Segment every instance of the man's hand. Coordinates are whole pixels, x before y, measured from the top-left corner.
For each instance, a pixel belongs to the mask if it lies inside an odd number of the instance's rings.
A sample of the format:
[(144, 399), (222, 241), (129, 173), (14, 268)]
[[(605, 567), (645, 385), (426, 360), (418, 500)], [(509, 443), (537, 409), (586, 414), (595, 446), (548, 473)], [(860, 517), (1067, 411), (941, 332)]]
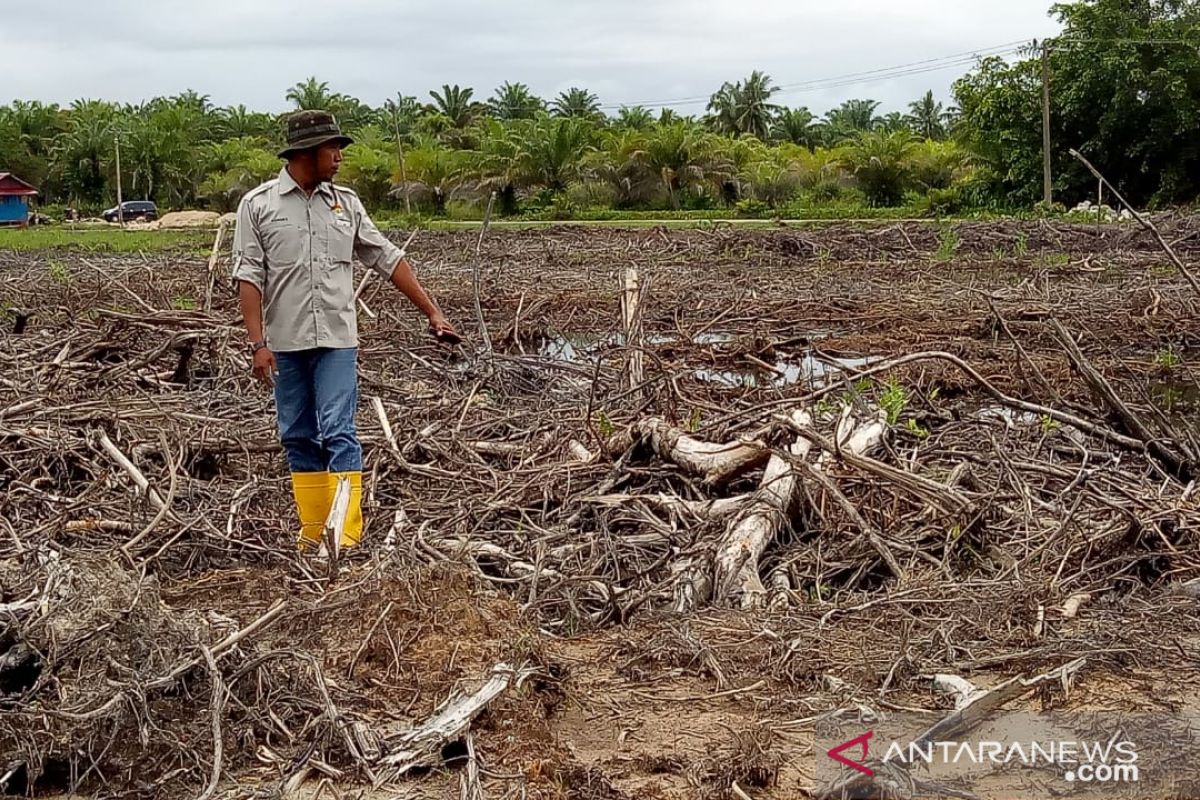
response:
[(256, 351), (253, 356), (253, 365), (252, 370), (255, 377), (269, 387), (274, 387), (274, 376), (277, 371), (275, 356), (269, 349), (263, 347)]
[(429, 317), (429, 329), (431, 333), (438, 341), (452, 345), (457, 345), (463, 340), (454, 327), (441, 312), (436, 312)]

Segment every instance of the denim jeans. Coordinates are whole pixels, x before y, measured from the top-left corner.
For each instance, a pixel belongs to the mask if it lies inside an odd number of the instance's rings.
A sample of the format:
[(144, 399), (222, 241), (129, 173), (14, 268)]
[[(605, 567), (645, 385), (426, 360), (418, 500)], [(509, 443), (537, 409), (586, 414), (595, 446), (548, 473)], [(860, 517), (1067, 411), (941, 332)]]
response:
[(308, 350), (276, 353), (275, 397), (280, 435), (291, 472), (348, 472), (362, 470), (362, 449), (355, 429), (355, 415), (357, 403), (357, 348)]

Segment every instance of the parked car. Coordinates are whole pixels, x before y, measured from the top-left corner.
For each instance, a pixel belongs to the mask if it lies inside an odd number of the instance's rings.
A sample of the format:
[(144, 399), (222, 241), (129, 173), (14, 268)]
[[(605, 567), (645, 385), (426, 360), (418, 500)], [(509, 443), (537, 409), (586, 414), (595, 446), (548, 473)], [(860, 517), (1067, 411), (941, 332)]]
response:
[[(126, 201), (121, 204), (121, 209), (125, 221), (138, 220), (152, 221), (158, 218), (156, 203), (150, 201)], [(114, 222), (119, 220), (118, 207), (114, 206), (113, 208), (106, 210), (102, 213), (103, 219), (108, 222)]]

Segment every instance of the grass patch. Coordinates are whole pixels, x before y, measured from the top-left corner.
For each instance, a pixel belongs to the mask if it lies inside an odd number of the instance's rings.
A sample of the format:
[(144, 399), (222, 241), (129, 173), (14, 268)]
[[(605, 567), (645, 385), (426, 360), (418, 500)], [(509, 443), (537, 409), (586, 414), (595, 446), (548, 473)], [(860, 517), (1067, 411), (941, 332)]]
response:
[(205, 230), (126, 231), (110, 228), (92, 228), (38, 227), (24, 228), (0, 228), (0, 251), (28, 252), (62, 250), (104, 253), (125, 253), (179, 251), (198, 252), (203, 245), (206, 257), (214, 234)]

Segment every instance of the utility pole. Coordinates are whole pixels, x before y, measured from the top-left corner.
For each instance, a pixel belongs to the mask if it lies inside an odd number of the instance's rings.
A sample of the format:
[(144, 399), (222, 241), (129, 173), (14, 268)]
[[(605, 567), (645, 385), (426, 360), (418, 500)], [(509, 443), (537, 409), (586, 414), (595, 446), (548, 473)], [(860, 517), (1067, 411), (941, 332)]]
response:
[(1049, 40), (1044, 40), (1042, 44), (1042, 111), (1043, 142), (1044, 202), (1048, 207), (1053, 201), (1052, 182), (1050, 115), (1050, 70), (1049, 55), (1050, 47)]
[(122, 228), (124, 227), (123, 209), (122, 188), (119, 135), (115, 136), (116, 164), (117, 190), (117, 211), (119, 223)]

